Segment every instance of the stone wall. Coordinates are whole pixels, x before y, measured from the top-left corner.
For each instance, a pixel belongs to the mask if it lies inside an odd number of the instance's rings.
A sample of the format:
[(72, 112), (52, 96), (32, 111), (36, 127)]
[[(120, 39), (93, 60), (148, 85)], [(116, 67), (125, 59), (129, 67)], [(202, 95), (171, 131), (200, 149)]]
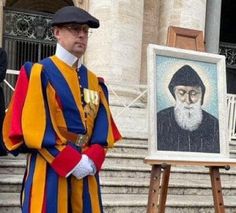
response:
[(168, 27), (170, 26), (174, 26), (187, 28), (204, 31), (205, 27), (206, 2), (206, 0), (170, 0), (166, 1), (164, 0), (160, 0), (159, 28), (158, 33), (158, 43), (162, 45), (165, 45), (166, 43)]
[(107, 80), (116, 83), (121, 83), (140, 84), (141, 52), (142, 47), (143, 17), (144, 0), (127, 0), (105, 1), (89, 0), (89, 12), (99, 19), (101, 24), (100, 28), (94, 31), (93, 35), (89, 39), (89, 43), (85, 61), (88, 67), (94, 70), (99, 75), (104, 76)]
[(152, 43), (162, 45), (166, 45), (168, 26), (174, 26), (193, 29), (200, 30), (204, 32), (205, 28), (206, 0), (159, 0), (151, 0), (149, 1), (145, 1), (144, 8), (143, 27), (142, 60), (142, 64), (140, 72), (141, 78), (141, 83), (146, 84), (147, 79), (146, 52), (147, 44)]
[(147, 59), (147, 47), (149, 43), (159, 44), (158, 43), (158, 38), (159, 18), (158, 20), (159, 14), (160, 2), (156, 0), (150, 0), (144, 2), (144, 10), (143, 23), (142, 52), (142, 60), (140, 74), (141, 83), (146, 84), (147, 78), (146, 70), (147, 68), (146, 57)]
[[(84, 58), (85, 64), (99, 75), (104, 76), (106, 80), (113, 83), (146, 84), (147, 73), (146, 68), (146, 50), (149, 43), (165, 45), (166, 43), (168, 27), (172, 25), (182, 27), (200, 30), (204, 31), (205, 26), (206, 0), (143, 0), (118, 0), (114, 1), (110, 0), (76, 0), (68, 1), (58, 0), (53, 2), (60, 2), (59, 6), (65, 6), (64, 3), (69, 4), (84, 8), (100, 20), (101, 27), (93, 32), (92, 37), (89, 38), (89, 43), (87, 52)], [(45, 1), (45, 0), (38, 1), (28, 0), (17, 0), (14, 4), (25, 3), (29, 2), (28, 6)], [(3, 8), (5, 0), (0, 0), (0, 17), (2, 22)], [(0, 31), (1, 37), (0, 42), (2, 42), (2, 24), (0, 24)], [(47, 11), (54, 5), (49, 4)], [(33, 9), (26, 7), (24, 9)]]

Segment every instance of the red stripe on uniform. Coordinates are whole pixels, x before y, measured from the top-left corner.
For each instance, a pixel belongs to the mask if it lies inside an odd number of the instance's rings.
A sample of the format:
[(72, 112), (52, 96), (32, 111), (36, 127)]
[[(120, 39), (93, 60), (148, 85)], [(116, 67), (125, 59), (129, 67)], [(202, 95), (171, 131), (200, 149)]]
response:
[(12, 115), (11, 127), (10, 131), (9, 136), (12, 140), (13, 143), (16, 143), (20, 141), (18, 140), (22, 140), (22, 130), (21, 121), (22, 111), (26, 96), (28, 87), (28, 78), (25, 70), (24, 67), (22, 67), (18, 79), (16, 86), (13, 103), (12, 113), (13, 117)]
[(92, 145), (82, 153), (85, 154), (92, 160), (93, 160), (94, 163), (97, 169), (98, 172), (100, 170), (105, 158), (105, 152), (104, 148), (100, 145), (96, 144), (94, 144)]
[(60, 176), (65, 177), (78, 163), (81, 159), (81, 154), (75, 149), (72, 146), (68, 145), (61, 151), (53, 161), (51, 165), (52, 167)]

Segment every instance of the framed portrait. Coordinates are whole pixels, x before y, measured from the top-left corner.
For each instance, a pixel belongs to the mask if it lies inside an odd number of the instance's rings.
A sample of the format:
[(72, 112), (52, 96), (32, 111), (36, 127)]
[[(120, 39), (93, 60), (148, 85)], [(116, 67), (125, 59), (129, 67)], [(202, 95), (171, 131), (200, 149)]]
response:
[(229, 156), (229, 143), (227, 131), (226, 82), (225, 56), (177, 48), (150, 44), (148, 47), (148, 85), (149, 89), (148, 98), (149, 125), (148, 150), (148, 155), (145, 160), (155, 160), (163, 162), (202, 162), (203, 164), (207, 162), (225, 162), (230, 161)]

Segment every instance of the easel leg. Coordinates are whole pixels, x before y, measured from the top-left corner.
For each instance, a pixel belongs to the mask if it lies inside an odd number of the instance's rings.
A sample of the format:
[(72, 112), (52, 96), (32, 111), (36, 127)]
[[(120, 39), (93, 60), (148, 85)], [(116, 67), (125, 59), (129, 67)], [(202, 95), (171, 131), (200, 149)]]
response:
[(209, 170), (210, 170), (210, 174), (211, 180), (212, 188), (214, 203), (215, 212), (218, 213), (223, 213), (225, 212), (224, 207), (223, 197), (222, 192), (221, 182), (220, 178), (219, 167), (210, 167)]
[(158, 213), (164, 213), (165, 211), (165, 209), (167, 194), (169, 182), (170, 170), (171, 166), (169, 165), (167, 165), (164, 169), (162, 177), (161, 190), (159, 204), (159, 208), (157, 209), (159, 209)]
[(161, 165), (153, 165), (152, 168), (150, 182), (149, 194), (148, 199), (147, 213), (155, 213), (157, 212), (158, 204), (158, 197), (160, 185), (161, 169)]

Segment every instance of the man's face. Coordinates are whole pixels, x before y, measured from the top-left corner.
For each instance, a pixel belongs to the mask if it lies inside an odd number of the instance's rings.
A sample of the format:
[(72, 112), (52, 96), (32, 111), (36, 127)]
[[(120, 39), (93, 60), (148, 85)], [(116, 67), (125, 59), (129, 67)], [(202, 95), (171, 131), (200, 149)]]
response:
[(183, 86), (176, 86), (174, 90), (175, 94), (176, 102), (174, 113), (175, 113), (175, 119), (178, 124), (181, 128), (189, 131), (193, 131), (197, 129), (201, 123), (202, 121), (202, 111), (201, 107), (202, 93), (201, 87)]
[(88, 37), (89, 29), (88, 25), (70, 24), (66, 24), (66, 25), (54, 27), (54, 35), (56, 38), (59, 44), (67, 50), (74, 55), (79, 58), (84, 54), (87, 47)]
[(175, 94), (175, 98), (179, 101), (188, 105), (194, 104), (198, 102), (198, 101), (202, 99), (202, 92), (201, 87), (195, 86), (186, 86), (178, 85), (180, 86), (176, 86), (174, 90)]

